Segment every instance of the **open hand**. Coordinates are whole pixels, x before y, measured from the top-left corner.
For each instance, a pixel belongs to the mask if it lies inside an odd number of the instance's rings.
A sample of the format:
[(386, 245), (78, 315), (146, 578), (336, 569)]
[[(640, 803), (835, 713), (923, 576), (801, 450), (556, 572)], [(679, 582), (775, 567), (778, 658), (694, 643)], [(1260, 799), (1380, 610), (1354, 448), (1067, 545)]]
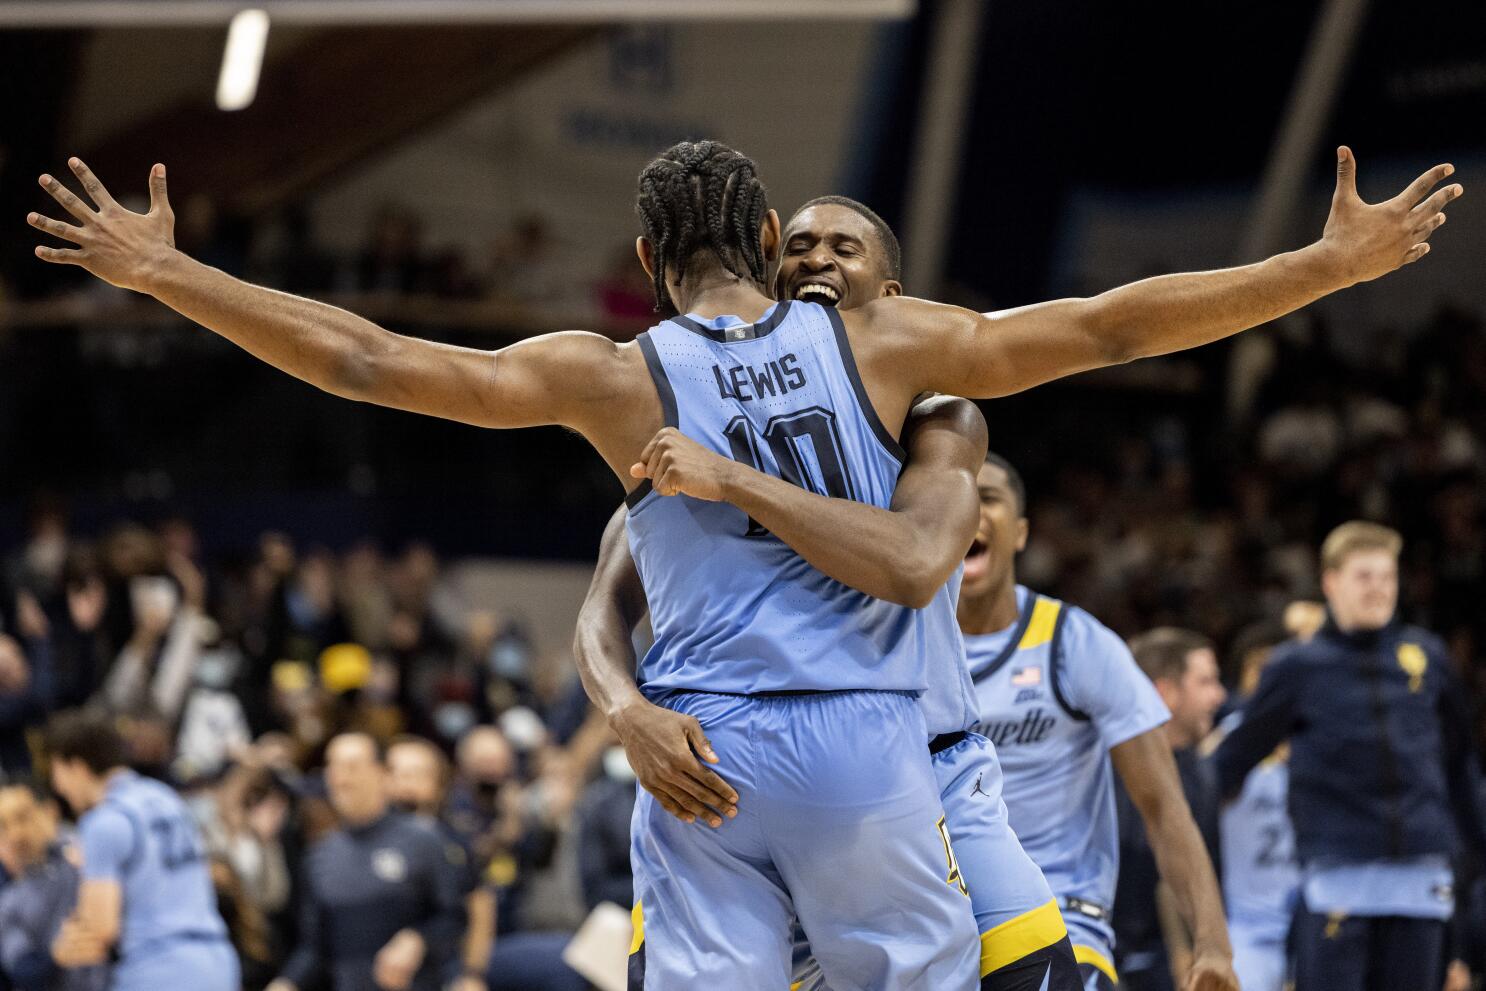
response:
[(121, 207), (82, 161), (73, 157), (68, 163), (96, 208), (72, 193), (61, 181), (50, 175), (41, 175), (39, 183), (78, 223), (77, 227), (33, 212), (26, 217), (32, 227), (79, 246), (69, 249), (37, 245), (35, 252), (38, 258), (51, 263), (77, 265), (112, 285), (144, 292), (151, 274), (174, 248), (174, 215), (166, 195), (165, 166), (156, 163), (149, 176), (150, 208), (147, 214), (137, 214)]
[(690, 824), (700, 818), (716, 829), (722, 825), (722, 816), (735, 817), (738, 795), (726, 782), (702, 763), (718, 763), (718, 757), (710, 746), (699, 720), (638, 698), (619, 709), (610, 720), (624, 747), (626, 755), (641, 785), (671, 814)]
[(1455, 171), (1451, 164), (1438, 165), (1423, 174), (1394, 198), (1378, 204), (1367, 204), (1358, 195), (1355, 181), (1356, 163), (1349, 148), (1338, 148), (1337, 179), (1331, 209), (1320, 244), (1331, 252), (1345, 285), (1372, 280), (1423, 257), (1430, 249), (1428, 239), (1445, 221), (1444, 207), (1464, 193), (1459, 182), (1431, 192), (1437, 185)]
[(737, 463), (704, 447), (673, 427), (665, 427), (656, 434), (646, 446), (639, 459), (629, 470), (632, 477), (650, 479), (656, 492), (664, 496), (684, 494), (706, 501), (723, 501), (727, 479)]

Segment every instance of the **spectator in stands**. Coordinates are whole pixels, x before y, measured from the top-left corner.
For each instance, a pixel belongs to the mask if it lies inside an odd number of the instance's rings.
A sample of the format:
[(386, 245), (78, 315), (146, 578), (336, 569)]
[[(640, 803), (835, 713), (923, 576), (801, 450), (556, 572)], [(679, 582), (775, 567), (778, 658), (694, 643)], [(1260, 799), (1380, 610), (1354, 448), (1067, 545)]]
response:
[(17, 991), (103, 991), (108, 971), (102, 966), (63, 969), (53, 960), (51, 947), (63, 923), (75, 908), (80, 874), (58, 843), (58, 810), (49, 796), (32, 784), (17, 783), (0, 786), (0, 858), (15, 868), (16, 878), (0, 889), (0, 971)]
[[(1222, 868), (1218, 839), (1219, 802), (1215, 780), (1195, 749), (1213, 728), (1214, 717), (1227, 696), (1219, 678), (1219, 665), (1211, 641), (1196, 632), (1169, 627), (1155, 629), (1132, 640), (1129, 647), (1137, 663), (1154, 684), (1172, 716), (1163, 729), (1173, 751), (1185, 796), (1220, 877)], [(1122, 986), (1132, 991), (1170, 991), (1190, 969), (1191, 938), (1162, 883), (1140, 816), (1123, 787), (1116, 789), (1120, 832), (1120, 870), (1113, 916)]]
[(630, 821), (636, 799), (635, 775), (621, 746), (611, 746), (604, 752), (601, 775), (589, 785), (579, 802), (576, 812), (576, 828), (580, 877), (585, 903), (590, 910), (606, 900), (622, 907), (633, 905), (632, 885), (633, 881), (630, 857)]
[(453, 991), (485, 991), (496, 924), (496, 903), (494, 892), (485, 886), (472, 852), (457, 833), (443, 820), (442, 815), (451, 769), (445, 755), (429, 741), (416, 737), (400, 737), (387, 750), (389, 797), (393, 803), (439, 837), (443, 843), (449, 860), (457, 864), (467, 921), (451, 975)]
[(308, 989), (324, 973), (335, 991), (363, 991), (374, 987), (395, 991), (437, 991), (463, 928), (459, 872), (436, 834), (389, 807), (386, 767), (376, 741), (364, 734), (345, 734), (332, 740), (326, 750), (326, 784), (330, 801), (342, 825), (310, 851), (303, 867), (299, 944), (270, 991)]
[(0, 776), (25, 777), (33, 771), (28, 733), (41, 725), (51, 707), (53, 690), (50, 642), (46, 635), (45, 621), (35, 604), (25, 604), (18, 608), (20, 631), (29, 649), (23, 651), (21, 641), (0, 632)]
[(1453, 912), (1451, 855), (1460, 840), (1480, 857), (1486, 849), (1478, 791), (1480, 780), (1463, 699), (1441, 641), (1429, 631), (1403, 624), (1397, 615), (1400, 534), (1376, 524), (1354, 521), (1335, 528), (1321, 547), (1322, 584), (1328, 610), (1325, 626), (1308, 642), (1283, 645), (1267, 667), (1239, 725), (1220, 746), (1214, 760), (1224, 793), (1237, 793), (1251, 769), (1288, 738), (1291, 752), (1290, 808), (1302, 872), (1302, 906), (1296, 926), (1297, 981), (1299, 988), (1350, 991), (1381, 987), (1434, 989), (1444, 985), (1448, 920)]

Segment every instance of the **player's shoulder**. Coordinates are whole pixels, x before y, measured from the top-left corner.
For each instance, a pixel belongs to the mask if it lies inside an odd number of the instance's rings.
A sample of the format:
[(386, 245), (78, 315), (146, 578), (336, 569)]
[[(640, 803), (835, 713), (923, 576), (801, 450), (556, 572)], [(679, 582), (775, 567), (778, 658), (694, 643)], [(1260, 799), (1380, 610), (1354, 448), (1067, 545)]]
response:
[(1087, 610), (1078, 605), (1044, 596), (1057, 604), (1061, 614), (1060, 640), (1065, 644), (1097, 649), (1101, 652), (1122, 655), (1130, 653), (1124, 639)]

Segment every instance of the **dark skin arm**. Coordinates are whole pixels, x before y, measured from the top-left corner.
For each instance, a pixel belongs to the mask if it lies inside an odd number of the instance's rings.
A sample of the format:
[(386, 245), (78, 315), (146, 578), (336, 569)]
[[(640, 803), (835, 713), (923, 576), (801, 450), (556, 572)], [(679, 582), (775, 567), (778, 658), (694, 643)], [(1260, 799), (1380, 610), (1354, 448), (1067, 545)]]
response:
[(975, 398), (1003, 396), (1082, 371), (1201, 346), (1273, 320), (1343, 288), (1380, 277), (1425, 256), (1432, 233), (1444, 222), (1443, 208), (1464, 192), (1459, 183), (1433, 190), (1454, 168), (1437, 165), (1389, 201), (1369, 205), (1357, 195), (1354, 160), (1348, 150), (1339, 148), (1337, 178), (1330, 214), (1321, 238), (1306, 247), (1237, 268), (1150, 278), (1088, 298), (1064, 299), (988, 314), (906, 297), (882, 298), (841, 314), (869, 395), (889, 429), (900, 420), (918, 392), (927, 390)]
[[(986, 424), (972, 403), (950, 397), (936, 397), (917, 405), (904, 431), (909, 457), (889, 510), (818, 495), (713, 454), (673, 432), (664, 432), (648, 453), (659, 478), (655, 488), (662, 494), (716, 485), (720, 497), (726, 484), (729, 498), (791, 546), (819, 570), (872, 595), (875, 588), (907, 600), (928, 601), (950, 576), (972, 541), (979, 511), (975, 477), (986, 451)], [(689, 822), (699, 818), (715, 826), (736, 809), (737, 793), (704, 764), (718, 762), (698, 721), (648, 702), (635, 686), (632, 634), (647, 608), (640, 579), (624, 533), (625, 508), (621, 507), (605, 531), (599, 564), (578, 621), (575, 655), (587, 693), (618, 733), (641, 782), (669, 812)], [(900, 569), (913, 575), (911, 583), (892, 573)]]
[(1186, 927), (1192, 934), (1192, 965), (1182, 985), (1183, 991), (1236, 991), (1238, 983), (1232, 968), (1232, 953), (1221, 894), (1208, 852), (1183, 793), (1177, 767), (1163, 729), (1157, 727), (1110, 749), (1112, 763), (1141, 817), (1162, 878)]
[(890, 508), (883, 509), (860, 502), (823, 496), (706, 449), (673, 429), (663, 430), (646, 448), (631, 474), (652, 479), (656, 492), (664, 496), (683, 494), (711, 501), (726, 501), (740, 508), (825, 575), (875, 597), (915, 608), (925, 607), (950, 578), (974, 538), (979, 510), (975, 479), (987, 449), (985, 420), (973, 403), (953, 397), (937, 396), (917, 404), (905, 425), (903, 443), (912, 452), (896, 486)]
[(689, 823), (701, 818), (715, 828), (721, 825), (723, 815), (736, 816), (737, 793), (704, 763), (719, 762), (697, 719), (651, 703), (639, 690), (634, 677), (637, 664), (632, 636), (648, 608), (639, 573), (629, 550), (625, 528), (627, 509), (622, 504), (606, 526), (595, 574), (578, 617), (574, 643), (574, 658), (587, 694), (618, 735), (639, 782), (670, 813)]
[(150, 173), (150, 211), (140, 215), (122, 208), (80, 159), (68, 162), (96, 208), (78, 197), (52, 176), (41, 176), (40, 184), (77, 223), (64, 223), (33, 213), (26, 218), (33, 227), (73, 244), (75, 248), (36, 247), (36, 256), (48, 262), (80, 266), (110, 284), (149, 294), (187, 318), (219, 334), (265, 362), (334, 395), (486, 427), (507, 428), (561, 423), (584, 434), (628, 485), (626, 470), (633, 456), (664, 422), (637, 347), (579, 331), (535, 337), (496, 351), (483, 351), (401, 336), (337, 307), (243, 282), (186, 256), (174, 248), (174, 215), (167, 196), (164, 166), (156, 165)]

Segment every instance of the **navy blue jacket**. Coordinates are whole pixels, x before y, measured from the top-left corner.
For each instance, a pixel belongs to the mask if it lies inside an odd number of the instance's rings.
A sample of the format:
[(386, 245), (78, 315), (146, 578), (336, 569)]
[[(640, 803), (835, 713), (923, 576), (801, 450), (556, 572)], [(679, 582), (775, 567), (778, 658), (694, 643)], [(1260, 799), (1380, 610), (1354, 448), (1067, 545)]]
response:
[(441, 977), (456, 947), (464, 925), (460, 872), (463, 866), (452, 862), (440, 834), (402, 813), (390, 812), (369, 825), (339, 829), (322, 839), (306, 856), (299, 945), (286, 964), (282, 975), (300, 988), (308, 987), (327, 970), (333, 991), (375, 991), (372, 973), (376, 954), (400, 929), (418, 929), (428, 947), (424, 962), (412, 983), (412, 991), (433, 991), (442, 985)]
[(1287, 738), (1291, 742), (1289, 804), (1300, 859), (1355, 862), (1457, 853), (1459, 841), (1486, 853), (1486, 840), (1475, 787), (1479, 774), (1470, 738), (1471, 728), (1464, 691), (1452, 673), (1443, 643), (1429, 631), (1395, 622), (1377, 631), (1342, 633), (1330, 619), (1309, 643), (1290, 642), (1277, 648), (1244, 712), (1242, 724), (1223, 741), (1213, 758), (1223, 794), (1236, 795), (1249, 771)]

